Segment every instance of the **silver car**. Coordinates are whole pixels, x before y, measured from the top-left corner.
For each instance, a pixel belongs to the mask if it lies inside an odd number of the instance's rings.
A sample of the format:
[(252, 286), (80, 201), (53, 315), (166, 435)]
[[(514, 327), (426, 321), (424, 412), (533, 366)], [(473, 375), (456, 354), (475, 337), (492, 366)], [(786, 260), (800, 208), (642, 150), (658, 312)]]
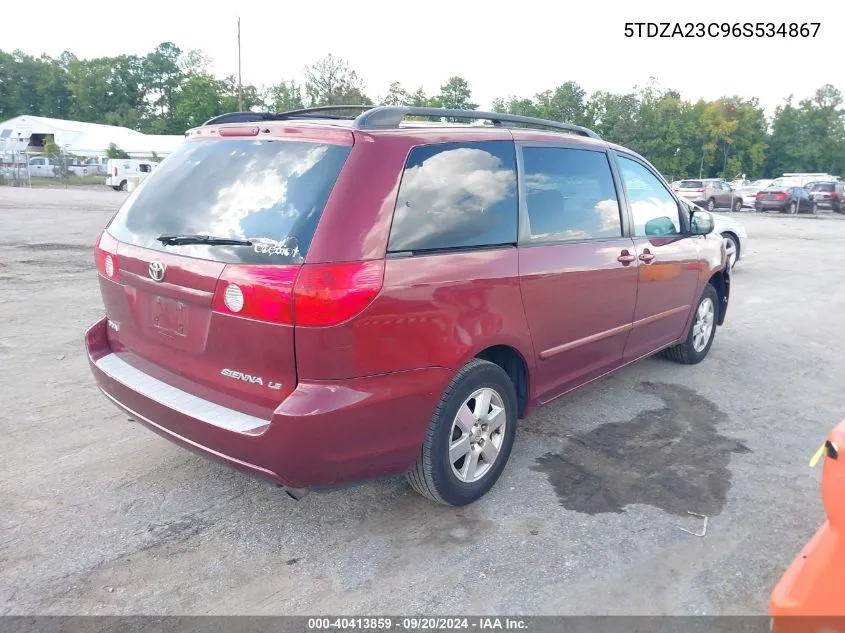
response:
[[(744, 224), (734, 216), (711, 212), (714, 219), (714, 228), (713, 232), (721, 235), (725, 244), (726, 253), (730, 267), (732, 270), (741, 259), (747, 257), (748, 249), (748, 237)], [(688, 206), (691, 212), (694, 208), (701, 209), (702, 207), (690, 201), (682, 199), (682, 202)]]

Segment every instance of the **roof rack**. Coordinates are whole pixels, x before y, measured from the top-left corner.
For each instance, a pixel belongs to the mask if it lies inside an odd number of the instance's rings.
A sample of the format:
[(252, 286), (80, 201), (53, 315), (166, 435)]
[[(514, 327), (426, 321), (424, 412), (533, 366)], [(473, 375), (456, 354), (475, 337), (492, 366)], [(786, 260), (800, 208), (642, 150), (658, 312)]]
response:
[(472, 110), (401, 106), (378, 106), (367, 110), (357, 117), (354, 122), (354, 127), (365, 130), (370, 129), (384, 129), (397, 128), (406, 116), (419, 116), (476, 120), (489, 120), (494, 126), (501, 127), (507, 124), (520, 124), (537, 128), (547, 128), (572, 132), (595, 139), (601, 138), (598, 134), (587, 128), (572, 124), (525, 116)]
[(335, 113), (351, 110), (364, 110), (361, 114), (354, 118), (353, 125), (356, 129), (366, 130), (389, 129), (398, 128), (405, 117), (412, 116), (489, 121), (496, 127), (504, 127), (508, 124), (520, 124), (535, 128), (546, 128), (565, 131), (596, 139), (601, 138), (598, 134), (587, 128), (572, 124), (525, 116), (472, 110), (403, 106), (344, 105), (327, 105), (277, 113), (267, 112), (236, 112), (219, 115), (208, 120), (203, 125), (231, 123), (272, 121), (307, 118), (335, 119), (352, 120), (351, 116), (341, 116)]
[(355, 117), (333, 115), (332, 113), (353, 110), (365, 110), (377, 107), (371, 104), (365, 105), (329, 105), (306, 108), (276, 113), (272, 112), (235, 112), (219, 115), (204, 122), (202, 126), (229, 123), (255, 122), (314, 117), (321, 114), (320, 118), (354, 119)]

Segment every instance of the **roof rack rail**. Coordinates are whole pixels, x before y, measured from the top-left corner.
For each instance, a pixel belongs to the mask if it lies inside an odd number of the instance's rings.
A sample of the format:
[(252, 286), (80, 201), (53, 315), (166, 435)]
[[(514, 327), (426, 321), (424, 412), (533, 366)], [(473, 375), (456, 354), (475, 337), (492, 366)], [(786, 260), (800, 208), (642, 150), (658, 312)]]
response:
[(494, 126), (502, 127), (506, 124), (521, 124), (532, 127), (547, 128), (572, 132), (584, 136), (596, 139), (601, 138), (598, 134), (587, 128), (577, 125), (538, 118), (518, 115), (471, 110), (402, 106), (377, 106), (369, 109), (357, 117), (354, 122), (354, 128), (368, 130), (398, 128), (403, 119), (408, 116), (421, 116), (447, 118), (455, 118), (473, 120), (490, 120)]
[(319, 118), (355, 119), (351, 116), (345, 117), (332, 116), (331, 113), (347, 110), (365, 110), (377, 107), (371, 104), (364, 105), (358, 104), (351, 105), (328, 105), (305, 108), (282, 112), (232, 112), (216, 116), (204, 122), (202, 126), (230, 123), (255, 122), (313, 117), (321, 113), (328, 113), (330, 114)]
[[(398, 128), (405, 117), (414, 116), (475, 120), (489, 120), (494, 126), (503, 127), (507, 124), (520, 124), (535, 128), (546, 128), (565, 131), (596, 139), (601, 138), (598, 134), (587, 128), (572, 124), (525, 116), (472, 110), (403, 106), (383, 106), (351, 104), (349, 105), (326, 105), (275, 113), (271, 112), (234, 112), (220, 115), (207, 120), (203, 125), (231, 123), (274, 121), (293, 119), (313, 118), (354, 120), (353, 126), (357, 129), (370, 130)], [(351, 110), (364, 110), (358, 117), (342, 116), (334, 114)]]

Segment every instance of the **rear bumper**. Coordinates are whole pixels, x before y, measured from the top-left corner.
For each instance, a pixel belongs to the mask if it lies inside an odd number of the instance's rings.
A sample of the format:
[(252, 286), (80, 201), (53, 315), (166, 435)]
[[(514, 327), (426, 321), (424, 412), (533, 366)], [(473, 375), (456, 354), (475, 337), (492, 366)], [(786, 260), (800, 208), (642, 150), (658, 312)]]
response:
[(755, 203), (755, 207), (756, 211), (777, 211), (781, 212), (785, 211), (789, 209), (789, 201), (785, 202), (776, 202), (772, 201), (760, 202), (759, 201)]
[(270, 419), (264, 420), (208, 402), (147, 376), (129, 365), (109, 348), (106, 336), (107, 319), (102, 319), (88, 329), (85, 338), (90, 367), (100, 389), (106, 397), (136, 420), (168, 439), (193, 451), (226, 463), (238, 469), (292, 488), (322, 487), (404, 472), (412, 466), (417, 457), (434, 408), (454, 372), (445, 368), (429, 368), (346, 380), (302, 382), (275, 410)]

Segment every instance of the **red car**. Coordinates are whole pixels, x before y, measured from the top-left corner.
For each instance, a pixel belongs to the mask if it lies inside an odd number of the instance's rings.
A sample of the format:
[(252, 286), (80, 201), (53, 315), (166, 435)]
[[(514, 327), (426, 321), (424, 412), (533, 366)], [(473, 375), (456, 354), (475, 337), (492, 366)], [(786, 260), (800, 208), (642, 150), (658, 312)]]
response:
[[(85, 335), (91, 368), (103, 394), (135, 419), (181, 445), (279, 483), (294, 497), (308, 489), (405, 472), (415, 490), (439, 502), (461, 506), (489, 491), (506, 465), (519, 420), (534, 408), (627, 364), (660, 351), (681, 363), (697, 363), (706, 356), (728, 305), (730, 279), (721, 237), (712, 234), (713, 218), (706, 211), (687, 212), (658, 173), (644, 158), (581, 127), (538, 119), (472, 111), (379, 106), (346, 118), (338, 107), (282, 113), (232, 113), (187, 132), (185, 142), (130, 195), (98, 239), (95, 253), (105, 314)], [(470, 125), (404, 119), (409, 116), (472, 120)]]

